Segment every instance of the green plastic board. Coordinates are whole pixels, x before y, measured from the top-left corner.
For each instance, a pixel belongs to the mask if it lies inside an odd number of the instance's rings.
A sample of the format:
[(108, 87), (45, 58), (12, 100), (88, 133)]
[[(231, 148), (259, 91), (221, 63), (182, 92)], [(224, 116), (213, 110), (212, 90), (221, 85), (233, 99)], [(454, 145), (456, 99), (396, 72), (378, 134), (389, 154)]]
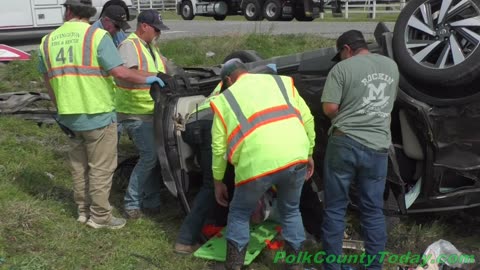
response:
[[(266, 246), (265, 240), (271, 240), (278, 234), (276, 228), (280, 224), (270, 221), (266, 221), (260, 224), (250, 226), (250, 241), (248, 245), (244, 263), (244, 265), (250, 265), (251, 263), (260, 253)], [(194, 256), (200, 258), (218, 261), (225, 261), (226, 255), (226, 241), (225, 236), (226, 232), (224, 227), (221, 232), (207, 241), (202, 247), (195, 251)]]

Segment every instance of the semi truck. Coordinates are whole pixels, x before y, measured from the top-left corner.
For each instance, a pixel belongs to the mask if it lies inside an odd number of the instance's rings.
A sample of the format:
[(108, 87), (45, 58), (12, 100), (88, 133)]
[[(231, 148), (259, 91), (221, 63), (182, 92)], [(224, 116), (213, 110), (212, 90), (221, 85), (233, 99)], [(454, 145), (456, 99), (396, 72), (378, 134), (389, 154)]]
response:
[[(2, 1), (2, 16), (0, 16), (0, 41), (5, 40), (13, 40), (29, 38), (35, 38), (43, 35), (49, 32), (53, 29), (63, 24), (64, 9), (63, 4), (66, 0), (22, 0), (6, 1)], [(98, 10), (94, 17), (90, 18), (90, 22), (97, 20), (105, 4), (109, 0), (93, 0), (92, 5)], [(137, 12), (131, 0), (124, 0), (129, 9), (129, 20), (133, 20), (136, 16)]]
[(294, 19), (301, 21), (312, 21), (319, 16), (322, 6), (320, 0), (176, 0), (176, 8), (177, 14), (181, 16), (184, 20), (192, 20), (196, 16), (203, 16), (212, 17), (216, 20), (221, 21), (230, 15), (243, 15), (249, 21), (259, 21), (265, 19), (272, 21), (290, 21)]

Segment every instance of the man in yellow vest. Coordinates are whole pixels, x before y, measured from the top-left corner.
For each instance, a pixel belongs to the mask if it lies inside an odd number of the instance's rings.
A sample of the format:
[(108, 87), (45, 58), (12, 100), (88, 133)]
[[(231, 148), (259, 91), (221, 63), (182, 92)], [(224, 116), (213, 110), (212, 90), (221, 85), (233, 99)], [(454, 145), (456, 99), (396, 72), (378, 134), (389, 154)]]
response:
[(92, 28), (88, 22), (89, 18), (95, 14), (96, 10), (92, 5), (91, 0), (65, 0), (65, 24), (43, 38), (40, 47), (40, 62), (39, 69), (44, 75), (45, 83), (52, 101), (57, 108), (58, 120), (63, 130), (68, 131), (72, 148), (69, 153), (69, 157), (74, 185), (74, 199), (78, 209), (78, 221), (94, 228), (106, 228), (115, 229), (122, 228), (126, 222), (123, 218), (112, 217), (112, 207), (109, 202), (109, 198), (113, 173), (117, 165), (117, 132), (113, 81), (110, 76), (134, 83), (142, 83), (151, 84), (156, 82), (163, 86), (164, 82), (155, 76), (149, 76), (123, 67), (121, 59), (110, 36), (105, 30)]
[[(160, 209), (160, 183), (159, 175), (154, 174), (158, 161), (155, 149), (153, 123), (154, 102), (150, 95), (150, 86), (145, 84), (133, 84), (116, 79), (117, 88), (116, 95), (116, 107), (118, 119), (130, 136), (139, 152), (140, 157), (130, 177), (127, 191), (124, 197), (125, 218), (134, 219), (140, 218), (143, 214), (157, 214)], [(123, 65), (128, 68), (138, 70), (144, 74), (153, 75), (167, 72), (155, 42), (160, 38), (161, 30), (166, 28), (156, 10), (145, 10), (138, 15), (136, 31), (128, 36), (120, 45), (118, 49), (123, 60)]]
[[(185, 130), (182, 134), (183, 140), (190, 145), (197, 156), (202, 170), (202, 186), (196, 196), (191, 210), (182, 223), (176, 242), (174, 249), (175, 252), (181, 254), (192, 254), (199, 246), (200, 236), (202, 228), (207, 218), (208, 213), (214, 208), (215, 204), (214, 187), (212, 171), (212, 150), (211, 146), (212, 140), (211, 131), (213, 119), (213, 112), (210, 107), (210, 102), (214, 100), (225, 89), (221, 81), (214, 89), (210, 95), (192, 112), (186, 118)], [(265, 73), (274, 73), (277, 67), (272, 64), (258, 67), (254, 72)], [(222, 67), (222, 69), (229, 69), (231, 64), (241, 60), (237, 58), (227, 61)]]
[[(239, 62), (232, 62), (229, 68), (222, 69), (222, 83), (229, 88), (211, 102), (211, 106), (214, 112), (212, 131), (212, 169), (215, 182), (215, 196), (218, 204), (228, 206), (228, 194), (226, 186), (222, 181), (228, 160), (235, 168), (235, 192), (229, 207), (226, 236), (227, 246), (226, 269), (241, 269), (249, 240), (249, 218), (261, 196), (273, 185), (277, 187), (278, 208), (282, 226), (282, 233), (286, 243), (286, 254), (298, 254), (305, 239), (304, 229), (299, 209), (300, 197), (304, 181), (312, 176), (314, 167), (312, 156), (315, 137), (313, 116), (294, 86), (292, 78), (283, 76), (248, 73), (244, 65)], [(300, 269), (295, 265), (290, 265), (288, 269)]]

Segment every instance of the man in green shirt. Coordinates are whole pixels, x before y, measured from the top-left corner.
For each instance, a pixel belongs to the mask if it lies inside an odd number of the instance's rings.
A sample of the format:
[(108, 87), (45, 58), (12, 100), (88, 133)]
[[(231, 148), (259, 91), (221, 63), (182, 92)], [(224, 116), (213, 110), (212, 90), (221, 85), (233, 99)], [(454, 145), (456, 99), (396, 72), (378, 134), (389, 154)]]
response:
[[(381, 55), (370, 53), (362, 33), (356, 30), (350, 30), (341, 35), (337, 40), (337, 55), (331, 60), (340, 62), (334, 66), (328, 75), (321, 99), (324, 113), (332, 120), (332, 125), (329, 131), (330, 136), (326, 151), (324, 167), (325, 201), (324, 220), (322, 228), (323, 232), (323, 247), (326, 253), (338, 256), (342, 254), (342, 241), (345, 227), (344, 220), (346, 210), (349, 200), (348, 193), (351, 182), (355, 180), (359, 194), (359, 204), (361, 212), (361, 222), (364, 232), (365, 247), (367, 255), (377, 255), (376, 259), (367, 269), (381, 269), (378, 252), (384, 251), (386, 240), (386, 231), (383, 210), (383, 197), (388, 161), (388, 149), (391, 144), (390, 125), (390, 116), (396, 97), (399, 78), (399, 73), (396, 63), (391, 59)], [(340, 269), (340, 264), (326, 264), (325, 270)]]

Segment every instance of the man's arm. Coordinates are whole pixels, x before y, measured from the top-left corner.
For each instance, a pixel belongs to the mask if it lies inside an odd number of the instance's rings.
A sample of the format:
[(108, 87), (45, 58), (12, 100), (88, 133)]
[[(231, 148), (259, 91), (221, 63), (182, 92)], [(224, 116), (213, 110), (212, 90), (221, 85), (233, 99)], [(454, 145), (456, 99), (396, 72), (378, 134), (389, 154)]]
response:
[(212, 169), (213, 177), (215, 181), (222, 181), (223, 179), (227, 164), (227, 160), (225, 159), (227, 151), (227, 140), (226, 131), (224, 126), (219, 116), (215, 113), (214, 115), (212, 129), (211, 134), (212, 132)]
[(114, 77), (118, 79), (137, 84), (143, 84), (147, 83), (146, 79), (151, 76), (155, 76), (157, 74), (149, 75), (151, 74), (147, 72), (143, 72), (133, 69), (129, 69), (123, 66), (118, 66), (109, 70), (109, 74)]
[(325, 115), (331, 119), (335, 118), (338, 112), (339, 106), (338, 104), (328, 102), (324, 102), (323, 104), (322, 102), (322, 108)]
[(45, 87), (47, 88), (48, 94), (51, 100), (55, 107), (56, 109), (57, 107), (56, 98), (53, 90), (49, 81), (49, 77), (48, 77), (47, 73), (44, 73), (43, 75)]
[(45, 87), (47, 88), (47, 92), (51, 100), (55, 107), (56, 109), (57, 107), (56, 98), (53, 90), (49, 81), (49, 78), (47, 72), (47, 68), (46, 68), (44, 60), (41, 53), (39, 53), (37, 70), (43, 75), (44, 83)]
[(325, 115), (331, 119), (335, 118), (338, 113), (339, 107), (339, 103), (340, 105), (342, 97), (344, 82), (345, 80), (342, 72), (340, 68), (338, 63), (329, 73), (324, 87), (321, 99), (322, 104), (322, 108)]

